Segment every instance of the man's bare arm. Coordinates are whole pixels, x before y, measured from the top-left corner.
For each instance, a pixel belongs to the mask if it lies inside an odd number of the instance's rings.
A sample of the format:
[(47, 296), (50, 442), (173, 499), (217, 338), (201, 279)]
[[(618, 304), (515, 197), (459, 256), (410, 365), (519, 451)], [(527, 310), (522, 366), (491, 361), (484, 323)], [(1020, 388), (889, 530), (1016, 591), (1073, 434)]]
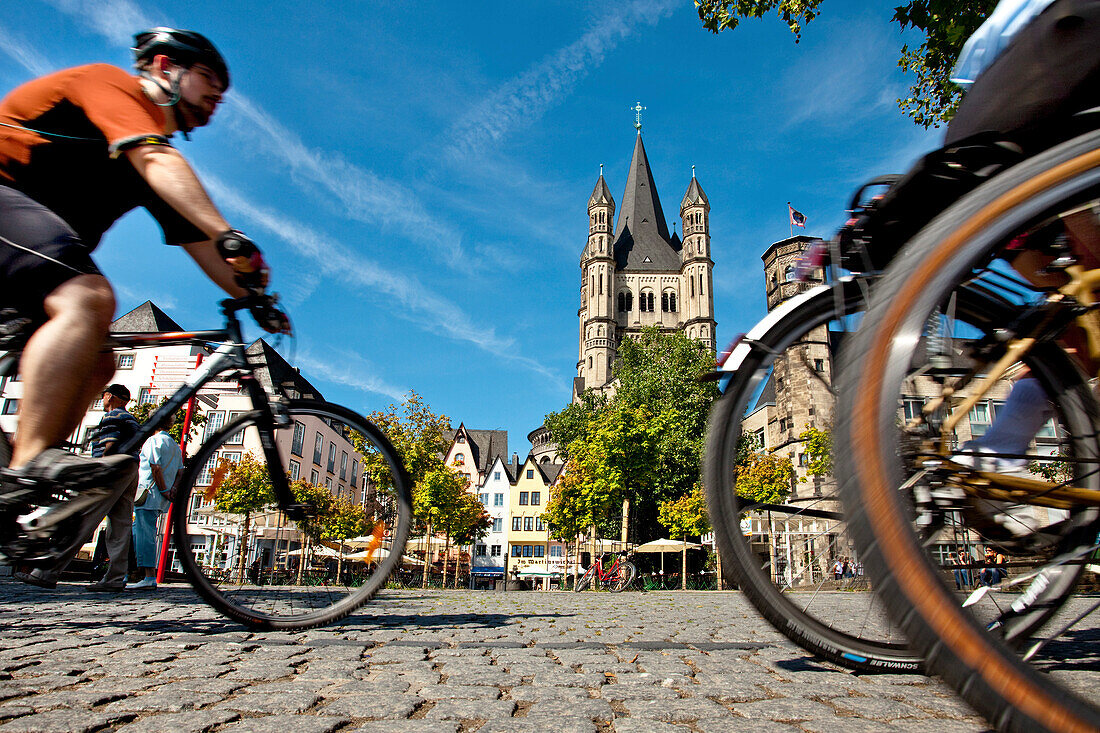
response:
[(186, 244), (182, 246), (210, 279), (232, 297), (243, 297), (248, 293), (235, 282), (233, 269), (218, 254), (212, 241), (231, 227), (214, 205), (189, 164), (175, 148), (162, 145), (147, 145), (133, 148), (125, 153), (136, 170), (160, 197), (209, 237), (209, 241)]

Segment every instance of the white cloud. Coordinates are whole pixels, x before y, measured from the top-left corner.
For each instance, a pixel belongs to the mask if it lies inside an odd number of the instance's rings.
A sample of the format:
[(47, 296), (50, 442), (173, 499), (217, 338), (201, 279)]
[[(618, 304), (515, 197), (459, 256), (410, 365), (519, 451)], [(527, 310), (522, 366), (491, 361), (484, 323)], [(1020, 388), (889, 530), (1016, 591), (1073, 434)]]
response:
[(153, 27), (158, 24), (131, 0), (45, 0), (59, 10), (68, 14), (81, 16), (98, 32), (113, 43), (129, 47), (132, 43), (134, 33), (141, 29)]
[(301, 369), (331, 382), (352, 387), (360, 391), (382, 395), (397, 401), (402, 401), (409, 390), (394, 387), (378, 377), (367, 373), (367, 363), (359, 357), (349, 352), (328, 350), (322, 359), (311, 352), (295, 355), (295, 361)]
[(521, 124), (529, 124), (540, 117), (539, 113), (570, 93), (574, 86), (604, 60), (605, 55), (640, 24), (654, 25), (682, 4), (671, 0), (635, 0), (615, 13), (616, 5), (600, 6), (602, 13), (589, 30), (576, 41), (550, 54), (518, 76), (504, 83), (467, 111), (452, 129), (448, 156), (454, 162), (461, 162), (480, 153), (487, 147)]
[(51, 72), (55, 68), (45, 56), (39, 53), (31, 46), (23, 42), (18, 36), (2, 25), (0, 25), (0, 51), (4, 52), (33, 75), (38, 76)]

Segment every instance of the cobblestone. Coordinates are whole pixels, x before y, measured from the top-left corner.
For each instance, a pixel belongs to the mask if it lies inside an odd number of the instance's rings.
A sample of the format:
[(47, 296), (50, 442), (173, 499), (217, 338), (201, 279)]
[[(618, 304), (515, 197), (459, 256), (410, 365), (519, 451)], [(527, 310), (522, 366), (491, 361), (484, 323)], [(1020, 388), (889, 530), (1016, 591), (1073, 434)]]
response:
[[(163, 585), (156, 594), (105, 599), (66, 582), (49, 593), (0, 578), (0, 731), (194, 732), (252, 731), (338, 733), (494, 733), (534, 731), (560, 733), (850, 732), (935, 730), (939, 733), (978, 733), (988, 726), (938, 680), (912, 674), (859, 675), (817, 660), (771, 630), (737, 593), (599, 593), (385, 592), (339, 626), (305, 632), (252, 633), (220, 617), (183, 585)], [(1095, 689), (1100, 672), (1067, 663), (1058, 673), (1082, 689)], [(825, 602), (850, 604), (854, 594), (838, 594)]]

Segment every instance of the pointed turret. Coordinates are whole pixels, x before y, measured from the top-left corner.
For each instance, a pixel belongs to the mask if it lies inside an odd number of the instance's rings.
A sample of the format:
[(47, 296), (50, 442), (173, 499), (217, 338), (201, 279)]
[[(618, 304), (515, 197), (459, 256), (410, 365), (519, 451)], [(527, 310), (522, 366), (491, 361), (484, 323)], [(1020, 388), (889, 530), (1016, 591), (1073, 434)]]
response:
[(601, 172), (597, 182), (588, 203), (588, 207), (590, 211), (597, 206), (606, 205), (610, 205), (611, 209), (614, 210), (615, 202), (610, 192), (603, 175), (601, 165)]
[(712, 287), (712, 273), (713, 263), (710, 258), (709, 202), (696, 178), (694, 166), (692, 166), (692, 177), (681, 203), (680, 213), (682, 222), (683, 244), (680, 253), (682, 260), (682, 277), (685, 285), (684, 302), (684, 312), (687, 334), (713, 349), (715, 344), (715, 328)]

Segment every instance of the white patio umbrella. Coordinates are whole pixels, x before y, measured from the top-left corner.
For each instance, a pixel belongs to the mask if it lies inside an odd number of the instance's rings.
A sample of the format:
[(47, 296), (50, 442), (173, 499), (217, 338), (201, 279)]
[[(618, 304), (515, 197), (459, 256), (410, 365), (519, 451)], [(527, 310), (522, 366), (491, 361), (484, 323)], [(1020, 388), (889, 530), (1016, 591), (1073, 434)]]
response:
[(658, 539), (635, 547), (635, 552), (652, 553), (657, 552), (661, 552), (661, 575), (664, 576), (664, 554), (667, 552), (682, 552), (685, 548), (690, 549), (699, 549), (703, 545), (695, 543), (689, 543), (683, 540)]

